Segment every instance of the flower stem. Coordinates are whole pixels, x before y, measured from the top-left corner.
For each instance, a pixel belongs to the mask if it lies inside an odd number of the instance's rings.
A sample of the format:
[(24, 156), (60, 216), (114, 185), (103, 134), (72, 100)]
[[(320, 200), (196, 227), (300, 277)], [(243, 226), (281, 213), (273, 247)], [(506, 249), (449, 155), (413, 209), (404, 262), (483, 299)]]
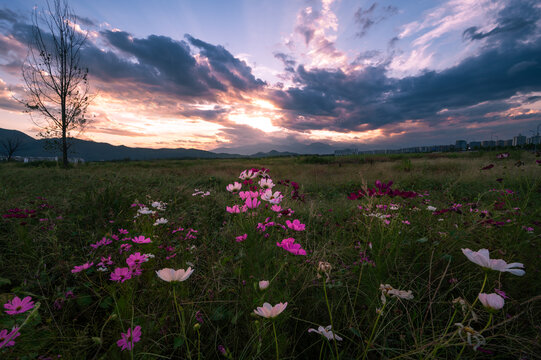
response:
[(479, 332), (480, 334), (484, 332), (489, 326), (491, 323), (493, 318), (493, 314), (491, 312), (489, 318), (489, 319), (487, 323), (484, 328), (480, 331)]
[(354, 301), (353, 308), (354, 312), (357, 300), (359, 289), (360, 284), (363, 272), (364, 266), (361, 264), (360, 274), (359, 275), (356, 289)]
[(336, 330), (333, 323), (332, 314), (330, 306), (328, 299), (326, 288), (326, 277), (323, 277), (323, 284), (324, 294), (328, 311), (329, 314), (331, 327), (333, 335), (333, 340), (336, 353), (336, 359), (339, 360), (339, 353), (337, 345), (335, 332)]
[(367, 343), (365, 350), (363, 354), (363, 360), (366, 359), (367, 354), (369, 349), (371, 345), (371, 343), (375, 334), (376, 329), (381, 316), (382, 315), (387, 303), (387, 301), (383, 306), (379, 312), (373, 327), (372, 330), (371, 334)]
[(277, 337), (275, 325), (275, 323), (273, 320), (272, 323), (273, 329), (275, 341), (276, 355), (276, 360), (279, 360), (279, 351)]
[(186, 343), (187, 351), (188, 358), (191, 359), (191, 353), (188, 340), (185, 329), (184, 322), (183, 311), (180, 305), (178, 304), (176, 295), (175, 286), (174, 284), (173, 286), (173, 293), (175, 306), (177, 314), (179, 320), (179, 324), (181, 328), (182, 334)]
[[(458, 311), (458, 310), (456, 307), (455, 310), (445, 329), (443, 335), (441, 336), (441, 340), (442, 339), (446, 336), (449, 329), (449, 328), (453, 322), (454, 319)], [(435, 357), (440, 346), (439, 345), (441, 344), (437, 344), (432, 352), (429, 357), (430, 358)]]

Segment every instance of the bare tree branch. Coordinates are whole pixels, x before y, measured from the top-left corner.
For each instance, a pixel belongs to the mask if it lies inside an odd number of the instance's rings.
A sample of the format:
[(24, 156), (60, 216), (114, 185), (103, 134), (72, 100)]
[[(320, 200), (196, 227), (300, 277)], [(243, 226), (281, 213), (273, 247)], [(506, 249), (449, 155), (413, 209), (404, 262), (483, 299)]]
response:
[(88, 36), (77, 27), (77, 18), (70, 8), (66, 0), (47, 0), (45, 8), (40, 11), (35, 10), (32, 17), (32, 39), (29, 45), (28, 55), (22, 69), (22, 76), (27, 89), (28, 98), (23, 102), (29, 112), (36, 112), (40, 115), (37, 119), (32, 117), (33, 122), (44, 130), (39, 134), (46, 138), (61, 139), (58, 145), (62, 152), (64, 166), (68, 166), (68, 153), (70, 132), (76, 130), (80, 132), (84, 130), (87, 120), (85, 116), (87, 109), (92, 99), (87, 78), (88, 70), (80, 65), (81, 50), (85, 44)]

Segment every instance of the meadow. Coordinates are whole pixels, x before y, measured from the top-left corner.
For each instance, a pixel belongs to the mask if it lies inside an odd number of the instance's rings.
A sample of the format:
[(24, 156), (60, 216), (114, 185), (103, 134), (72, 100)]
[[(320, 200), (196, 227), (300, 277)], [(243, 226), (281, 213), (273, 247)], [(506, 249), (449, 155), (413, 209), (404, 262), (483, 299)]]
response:
[(541, 224), (541, 158), (527, 151), (512, 151), (505, 159), (496, 152), (484, 152), (390, 156), (306, 157), (255, 159), (88, 163), (65, 170), (52, 163), (0, 163), (0, 359), (462, 359), (536, 359), (541, 355), (541, 282), (539, 273)]

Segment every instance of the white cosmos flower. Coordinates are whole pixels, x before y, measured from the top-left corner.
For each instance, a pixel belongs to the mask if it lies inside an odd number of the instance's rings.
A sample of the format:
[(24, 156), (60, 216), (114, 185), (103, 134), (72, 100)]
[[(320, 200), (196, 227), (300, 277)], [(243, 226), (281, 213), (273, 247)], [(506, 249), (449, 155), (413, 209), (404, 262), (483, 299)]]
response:
[(265, 302), (262, 307), (257, 307), (257, 309), (253, 312), (260, 316), (267, 318), (274, 318), (278, 316), (286, 308), (288, 303), (287, 302), (283, 303), (279, 303), (272, 307), (269, 303)]
[(308, 329), (308, 332), (316, 332), (328, 339), (329, 341), (333, 339), (333, 336), (336, 341), (342, 341), (343, 339), (339, 336), (333, 333), (331, 325), (330, 325), (325, 328), (324, 328), (320, 325), (317, 330), (312, 328)]
[(156, 226), (163, 224), (169, 223), (168, 222), (168, 220), (164, 218), (159, 218), (161, 219), (157, 219), (153, 225)]
[(186, 280), (190, 277), (194, 270), (190, 266), (188, 269), (184, 270), (185, 269), (180, 269), (176, 270), (169, 268), (165, 268), (160, 270), (156, 272), (159, 278), (165, 281), (170, 282), (181, 282)]
[(381, 299), (382, 303), (385, 304), (386, 302), (386, 297), (391, 296), (396, 297), (407, 300), (412, 300), (414, 297), (411, 290), (406, 291), (402, 290), (395, 289), (391, 286), (388, 284), (380, 284), (380, 291), (382, 292)]
[(261, 196), (261, 199), (275, 205), (279, 204), (282, 200), (283, 198), (283, 194), (282, 196), (281, 192), (277, 191), (273, 193), (271, 189), (267, 189)]
[(488, 294), (484, 293), (480, 293), (479, 296), (479, 300), (483, 305), (485, 307), (491, 310), (498, 310), (502, 309), (505, 303), (505, 301), (503, 297), (495, 293)]
[(242, 184), (238, 182), (234, 182), (234, 184), (231, 184), (227, 185), (226, 190), (230, 192), (235, 193), (241, 190), (242, 186)]
[(272, 189), (275, 185), (272, 180), (273, 179), (268, 178), (264, 178), (259, 181), (259, 186), (263, 189)]
[(462, 250), (463, 254), (471, 261), (476, 264), (484, 268), (502, 272), (509, 272), (514, 275), (521, 276), (525, 274), (524, 267), (523, 263), (513, 263), (507, 264), (507, 262), (501, 259), (490, 259), (489, 252), (487, 249), (480, 249), (479, 251), (475, 252), (467, 248)]

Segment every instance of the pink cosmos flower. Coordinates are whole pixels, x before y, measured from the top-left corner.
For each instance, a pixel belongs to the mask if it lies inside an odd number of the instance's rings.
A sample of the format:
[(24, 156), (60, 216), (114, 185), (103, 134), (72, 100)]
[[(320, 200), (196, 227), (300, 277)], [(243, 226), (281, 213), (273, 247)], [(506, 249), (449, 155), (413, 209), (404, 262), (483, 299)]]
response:
[(481, 266), (486, 269), (489, 269), (502, 272), (509, 272), (514, 275), (521, 276), (525, 274), (525, 270), (521, 270), (525, 266), (521, 263), (514, 263), (508, 264), (504, 260), (500, 259), (490, 259), (489, 252), (487, 249), (480, 249), (479, 251), (475, 252), (469, 249), (462, 249), (462, 251), (467, 258), (471, 261)]
[(122, 254), (124, 252), (126, 252), (130, 250), (132, 246), (131, 244), (123, 244), (120, 246), (119, 253)]
[(152, 242), (150, 238), (145, 238), (145, 236), (143, 235), (135, 237), (131, 240), (135, 243), (142, 244), (146, 243), (150, 243)]
[(254, 209), (258, 207), (260, 204), (261, 203), (257, 197), (253, 198), (251, 197), (247, 197), (245, 201), (245, 206), (250, 209)]
[(180, 269), (176, 270), (169, 268), (165, 268), (160, 270), (156, 272), (159, 278), (167, 282), (181, 282), (186, 280), (190, 277), (194, 270), (190, 266), (188, 269), (184, 270), (185, 269)]
[(261, 199), (275, 205), (277, 205), (282, 201), (283, 197), (284, 196), (280, 193), (282, 192), (277, 191), (273, 193), (272, 190), (268, 189), (261, 195)]
[(120, 228), (119, 230), (118, 228), (118, 232), (121, 234), (125, 234), (124, 235), (128, 234), (128, 230)]
[(134, 346), (134, 343), (139, 342), (141, 337), (141, 326), (137, 326), (132, 330), (130, 327), (127, 332), (128, 333), (121, 333), (121, 337), (122, 338), (117, 341), (117, 345), (121, 348), (122, 351), (127, 350), (132, 350)]
[(149, 260), (148, 256), (145, 254), (141, 254), (140, 252), (136, 252), (138, 253), (132, 254), (126, 259), (126, 262), (130, 268), (138, 267), (139, 266), (143, 263)]
[(263, 178), (258, 182), (261, 189), (272, 189), (275, 185), (272, 180), (273, 179), (267, 178)]
[(91, 244), (90, 246), (95, 249), (99, 248), (99, 247), (108, 245), (112, 243), (112, 241), (111, 240), (106, 238), (107, 237), (103, 237), (102, 240), (101, 240), (94, 244)]
[(74, 266), (74, 268), (70, 271), (73, 273), (77, 273), (82, 271), (88, 269), (93, 266), (94, 263), (92, 262), (88, 262), (84, 264), (79, 266)]
[(234, 184), (231, 184), (227, 185), (226, 190), (230, 192), (235, 193), (241, 190), (242, 186), (242, 184), (237, 182), (234, 182)]
[(238, 236), (236, 238), (236, 242), (241, 242), (245, 240), (246, 240), (247, 236), (247, 234), (242, 234), (244, 235)]
[(305, 224), (299, 223), (301, 222), (297, 219), (296, 219), (292, 221), (288, 220), (286, 220), (286, 224), (288, 227), (289, 228), (296, 231), (304, 231), (305, 229)]
[(229, 213), (237, 213), (246, 212), (247, 210), (247, 209), (246, 205), (243, 205), (242, 208), (238, 205), (234, 205), (233, 207), (226, 206), (226, 211)]
[(494, 289), (495, 293), (499, 295), (503, 298), (505, 299), (509, 298), (503, 290), (499, 289), (495, 288), (497, 289)]
[(253, 179), (258, 176), (258, 172), (255, 172), (251, 170), (245, 170), (243, 171), (242, 171), (239, 177), (242, 180)]
[(265, 302), (262, 307), (257, 307), (257, 310), (254, 310), (254, 313), (260, 316), (267, 318), (273, 318), (277, 317), (280, 313), (284, 311), (287, 306), (287, 302), (283, 303), (279, 303), (272, 307), (269, 303)]
[(488, 294), (484, 293), (480, 293), (479, 296), (479, 301), (487, 308), (491, 310), (499, 310), (504, 307), (505, 302), (504, 298), (499, 295), (495, 293)]
[(132, 273), (130, 269), (126, 267), (122, 268), (116, 268), (111, 274), (110, 276), (110, 280), (120, 282), (122, 283), (132, 277)]
[(263, 290), (267, 289), (270, 283), (269, 281), (265, 280), (261, 280), (260, 282), (259, 280), (258, 286), (259, 284), (259, 289), (262, 290)]
[(272, 211), (277, 212), (281, 212), (283, 210), (280, 205), (272, 205), (271, 208)]
[(9, 331), (9, 334), (7, 329), (2, 329), (0, 332), (0, 349), (6, 347), (15, 346), (15, 341), (13, 340), (19, 336), (20, 336), (19, 329), (18, 327), (14, 327), (10, 333)]
[(240, 193), (239, 191), (239, 196), (242, 200), (246, 200), (248, 198), (256, 198), (259, 196), (259, 192), (255, 191), (241, 191)]
[(287, 239), (283, 239), (279, 244), (279, 242), (275, 243), (280, 247), (289, 252), (295, 255), (305, 255), (307, 254), (305, 250), (301, 248), (301, 245), (297, 243), (294, 243), (296, 239), (292, 238), (285, 238)]
[(21, 300), (19, 297), (15, 296), (13, 299), (4, 304), (5, 312), (10, 315), (13, 315), (23, 313), (33, 308), (34, 308), (34, 302), (33, 302), (31, 297), (29, 296), (26, 297)]
[(112, 265), (114, 263), (111, 259), (111, 256), (107, 256), (109, 257), (101, 257), (101, 261), (98, 264), (99, 267), (106, 267), (108, 265)]

